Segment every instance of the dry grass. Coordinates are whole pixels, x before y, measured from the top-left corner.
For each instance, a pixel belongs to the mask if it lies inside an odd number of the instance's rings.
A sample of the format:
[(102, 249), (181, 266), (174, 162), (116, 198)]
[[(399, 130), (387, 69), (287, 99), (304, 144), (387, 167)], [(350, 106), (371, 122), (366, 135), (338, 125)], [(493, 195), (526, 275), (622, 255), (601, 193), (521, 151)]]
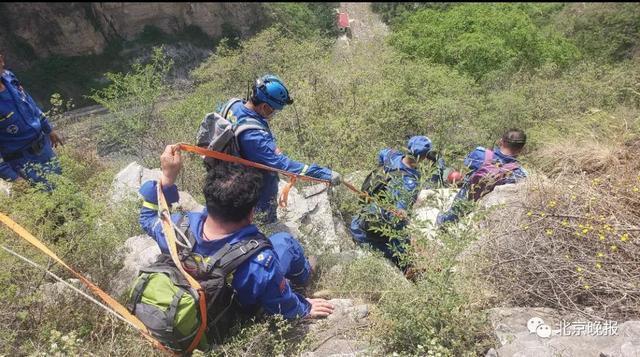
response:
[(522, 187), (518, 195), (525, 197), (517, 207), (511, 205), (490, 214), (492, 223), (480, 251), (486, 263), (480, 271), (507, 303), (518, 306), (544, 306), (558, 309), (564, 312), (579, 313), (594, 318), (637, 318), (640, 314), (640, 160), (637, 156), (639, 140), (612, 147), (594, 144), (566, 149), (569, 145), (545, 149), (536, 154), (549, 163), (545, 170), (553, 175), (550, 184), (532, 182)]

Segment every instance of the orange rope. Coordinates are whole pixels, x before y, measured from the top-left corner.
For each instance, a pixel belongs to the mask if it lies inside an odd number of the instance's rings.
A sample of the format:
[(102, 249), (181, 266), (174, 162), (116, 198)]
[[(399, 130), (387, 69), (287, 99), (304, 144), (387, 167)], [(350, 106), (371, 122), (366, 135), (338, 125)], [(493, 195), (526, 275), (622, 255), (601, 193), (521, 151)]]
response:
[[(323, 183), (329, 185), (331, 181), (293, 173), (244, 159), (239, 157), (216, 151), (211, 150), (196, 146), (183, 143), (178, 143), (176, 149), (194, 153), (216, 159), (224, 161), (243, 165), (269, 171), (278, 173), (289, 177), (289, 183), (284, 187), (278, 202), (281, 207), (286, 207), (288, 202), (288, 195), (291, 188), (295, 183), (297, 179), (313, 182)], [(375, 201), (370, 195), (358, 189), (350, 183), (343, 180), (342, 184), (350, 190), (362, 197), (368, 202)], [(397, 216), (402, 218), (406, 216), (395, 209), (385, 207), (388, 211)]]
[(167, 245), (169, 249), (171, 257), (175, 265), (185, 278), (193, 289), (197, 291), (199, 296), (200, 322), (196, 335), (187, 349), (186, 352), (188, 354), (194, 350), (198, 345), (203, 335), (207, 325), (207, 312), (205, 295), (200, 283), (184, 270), (177, 251), (175, 232), (171, 224), (171, 218), (169, 212), (169, 208), (162, 190), (162, 184), (160, 180), (157, 185), (157, 192), (160, 217)]
[(0, 213), (0, 221), (15, 232), (23, 239), (37, 248), (42, 252), (67, 269), (95, 294), (99, 297), (111, 308), (119, 314), (140, 332), (147, 340), (151, 342), (153, 346), (171, 355), (176, 354), (170, 351), (156, 339), (150, 335), (146, 327), (138, 318), (133, 315), (123, 306), (117, 301), (63, 261), (58, 256), (39, 240), (28, 232), (28, 231), (4, 214)]

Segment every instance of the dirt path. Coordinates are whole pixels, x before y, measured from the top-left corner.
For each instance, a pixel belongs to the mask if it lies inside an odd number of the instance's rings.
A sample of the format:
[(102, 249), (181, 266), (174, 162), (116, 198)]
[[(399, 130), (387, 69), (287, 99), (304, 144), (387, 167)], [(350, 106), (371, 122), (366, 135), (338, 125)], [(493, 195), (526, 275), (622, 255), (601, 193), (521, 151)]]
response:
[(377, 14), (373, 13), (371, 7), (371, 3), (364, 3), (340, 3), (340, 11), (347, 13), (349, 17), (352, 36), (352, 41), (373, 41), (371, 40), (382, 41), (389, 31), (388, 28)]

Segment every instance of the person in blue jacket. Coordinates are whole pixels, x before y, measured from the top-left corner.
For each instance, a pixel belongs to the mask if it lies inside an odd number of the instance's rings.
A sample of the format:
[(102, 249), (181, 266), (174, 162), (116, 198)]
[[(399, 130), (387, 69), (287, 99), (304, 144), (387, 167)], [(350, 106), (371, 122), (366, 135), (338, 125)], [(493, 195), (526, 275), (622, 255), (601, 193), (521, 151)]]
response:
[[(263, 129), (249, 129), (239, 134), (238, 141), (241, 157), (245, 159), (279, 169), (298, 174), (331, 181), (331, 185), (338, 185), (341, 181), (341, 175), (327, 168), (314, 164), (309, 165), (291, 159), (280, 151), (277, 145), (275, 136), (270, 129), (269, 124), (276, 112), (282, 110), (285, 105), (292, 104), (293, 100), (290, 96), (287, 88), (279, 78), (273, 75), (266, 75), (257, 79), (253, 86), (251, 94), (247, 101), (237, 101), (231, 105), (227, 113), (223, 113), (227, 119), (233, 123), (239, 124), (244, 120), (252, 119), (262, 125)], [(276, 221), (277, 198), (279, 177), (277, 173), (271, 172), (264, 172), (264, 184), (256, 210), (266, 216), (261, 219), (264, 223), (272, 223)]]
[[(419, 193), (419, 187), (420, 173), (417, 169), (418, 165), (427, 159), (432, 146), (431, 140), (425, 136), (412, 136), (407, 143), (408, 154), (387, 148), (381, 150), (378, 155), (378, 165), (383, 167), (385, 174), (389, 175), (390, 180), (384, 189), (385, 193), (381, 197), (386, 196), (386, 200), (394, 206), (395, 213), (381, 207), (374, 202), (364, 205), (360, 213), (353, 218), (350, 227), (350, 231), (356, 243), (369, 245), (383, 252), (385, 256), (401, 268), (406, 268), (397, 255), (405, 251), (403, 245), (409, 244), (409, 238), (404, 235), (402, 231), (407, 225), (406, 212), (415, 202)], [(395, 232), (392, 236), (379, 231), (382, 227)]]
[[(474, 172), (483, 166), (488, 149), (479, 146), (475, 150), (468, 154), (464, 161), (464, 165), (471, 170), (465, 177), (462, 187), (456, 195), (451, 207), (447, 212), (439, 214), (436, 221), (436, 225), (441, 225), (447, 222), (455, 222), (462, 216), (468, 214), (468, 204), (464, 203), (469, 200), (469, 194), (470, 186), (469, 179)], [(502, 164), (515, 163), (519, 163), (517, 158), (522, 151), (526, 142), (526, 134), (521, 129), (510, 129), (506, 131), (493, 149), (493, 157), (492, 162)], [(503, 184), (515, 183), (524, 179), (528, 176), (527, 171), (519, 165), (505, 180)]]
[[(243, 312), (253, 314), (260, 308), (268, 314), (279, 314), (288, 319), (308, 317), (313, 318), (326, 317), (332, 313), (334, 307), (325, 299), (310, 299), (292, 291), (290, 283), (303, 286), (309, 282), (311, 274), (311, 267), (299, 242), (287, 233), (277, 233), (268, 238), (274, 248), (266, 248), (239, 266), (234, 273), (231, 285), (235, 289), (237, 300)], [(189, 228), (197, 240), (192, 251), (203, 256), (212, 256), (227, 243), (232, 245), (256, 236), (259, 232), (257, 227), (252, 224), (255, 208), (263, 181), (261, 173), (256, 169), (225, 163), (211, 168), (208, 173), (203, 190), (207, 206), (202, 212), (188, 212)], [(140, 215), (140, 223), (145, 232), (155, 239), (163, 253), (169, 253), (158, 215), (157, 181), (146, 181), (139, 190), (144, 200)], [(178, 188), (174, 183), (182, 165), (181, 155), (174, 145), (169, 145), (161, 156), (162, 178), (161, 176), (162, 189), (169, 205), (179, 200)], [(181, 218), (181, 214), (172, 214), (172, 220), (177, 223)]]
[(47, 118), (32, 98), (24, 89), (15, 75), (10, 71), (4, 69), (4, 58), (0, 53), (0, 178), (9, 181), (18, 181), (27, 180), (33, 183), (43, 183), (50, 189), (52, 188), (43, 175), (50, 172), (60, 174), (61, 170), (55, 159), (53, 148), (63, 143), (61, 139), (53, 129)]

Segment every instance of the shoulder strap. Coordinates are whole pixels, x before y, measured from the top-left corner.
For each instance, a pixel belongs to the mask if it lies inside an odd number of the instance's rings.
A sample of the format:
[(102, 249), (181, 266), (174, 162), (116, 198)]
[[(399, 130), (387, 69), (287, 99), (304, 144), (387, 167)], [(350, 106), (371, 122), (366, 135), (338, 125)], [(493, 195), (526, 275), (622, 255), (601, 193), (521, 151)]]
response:
[(254, 129), (261, 130), (269, 132), (269, 129), (262, 124), (261, 122), (256, 119), (250, 118), (245, 118), (240, 120), (235, 124), (234, 129), (234, 133), (237, 138), (243, 131)]
[(494, 154), (493, 150), (487, 149), (485, 151), (485, 155), (484, 159), (483, 164), (484, 165), (490, 164), (493, 160)]
[(183, 214), (179, 221), (177, 225), (179, 236), (184, 239), (185, 236), (189, 242), (185, 242), (190, 246), (192, 251), (196, 243), (196, 240), (194, 235), (189, 228), (190, 228), (190, 221), (187, 214)]
[(235, 103), (239, 102), (243, 102), (244, 101), (240, 98), (234, 98), (236, 97), (232, 98), (228, 101), (227, 102), (221, 111), (221, 113), (220, 113), (223, 118), (227, 119), (227, 116), (230, 109)]
[(228, 252), (221, 256), (218, 262), (216, 262), (216, 266), (221, 270), (225, 276), (232, 272), (239, 266), (263, 249), (272, 247), (272, 245), (268, 239), (263, 235), (259, 233), (259, 234), (236, 244), (232, 245)]

